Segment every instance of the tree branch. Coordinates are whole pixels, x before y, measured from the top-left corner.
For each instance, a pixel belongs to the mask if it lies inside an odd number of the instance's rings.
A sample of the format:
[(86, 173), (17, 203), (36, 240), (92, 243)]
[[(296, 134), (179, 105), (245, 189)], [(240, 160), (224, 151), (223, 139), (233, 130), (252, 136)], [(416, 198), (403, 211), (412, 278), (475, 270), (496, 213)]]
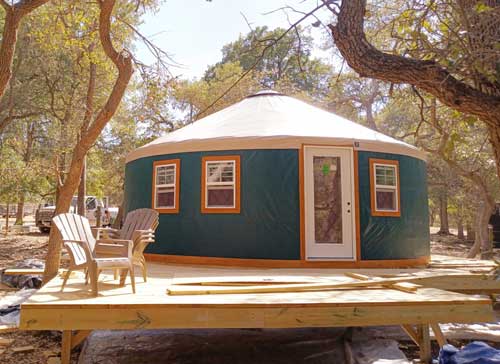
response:
[(478, 116), (485, 122), (490, 125), (496, 124), (500, 113), (500, 98), (484, 93), (461, 81), (452, 76), (450, 72), (434, 61), (420, 60), (389, 54), (379, 51), (367, 41), (363, 27), (366, 8), (366, 0), (342, 1), (336, 25), (329, 25), (336, 45), (342, 55), (350, 66), (363, 77), (375, 78), (395, 83), (405, 83), (413, 85), (435, 96), (444, 104), (456, 110)]

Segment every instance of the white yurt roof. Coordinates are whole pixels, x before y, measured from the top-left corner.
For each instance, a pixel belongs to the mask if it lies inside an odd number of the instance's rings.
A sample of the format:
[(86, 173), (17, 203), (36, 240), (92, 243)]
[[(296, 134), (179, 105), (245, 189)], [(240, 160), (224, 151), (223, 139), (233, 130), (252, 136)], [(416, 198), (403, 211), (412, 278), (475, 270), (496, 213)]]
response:
[(357, 150), (361, 150), (399, 154), (425, 159), (425, 154), (415, 147), (334, 114), (313, 106), (300, 100), (268, 90), (251, 95), (239, 102), (157, 139), (131, 152), (127, 157), (127, 162), (149, 156), (186, 152), (253, 149), (300, 149), (303, 144), (321, 145), (350, 146)]

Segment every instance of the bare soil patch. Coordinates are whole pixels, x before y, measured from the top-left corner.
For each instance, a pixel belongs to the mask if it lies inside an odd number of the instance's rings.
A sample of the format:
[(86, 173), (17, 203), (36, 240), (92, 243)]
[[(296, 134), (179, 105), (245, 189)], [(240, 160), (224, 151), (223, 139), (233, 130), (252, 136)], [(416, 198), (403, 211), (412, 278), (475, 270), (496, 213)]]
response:
[(13, 267), (20, 263), (26, 259), (45, 259), (45, 254), (47, 249), (48, 239), (48, 235), (39, 233), (28, 233), (30, 234), (16, 235), (9, 234), (7, 237), (0, 233), (0, 269)]

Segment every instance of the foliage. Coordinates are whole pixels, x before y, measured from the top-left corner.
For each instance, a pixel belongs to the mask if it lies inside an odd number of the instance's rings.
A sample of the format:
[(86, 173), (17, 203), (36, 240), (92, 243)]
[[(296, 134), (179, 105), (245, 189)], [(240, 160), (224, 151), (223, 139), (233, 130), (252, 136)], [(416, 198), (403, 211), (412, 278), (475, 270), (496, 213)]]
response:
[(312, 57), (312, 51), (314, 46), (313, 38), (300, 28), (295, 31), (288, 32), (285, 36), (276, 43), (277, 39), (286, 31), (282, 27), (270, 30), (265, 26), (258, 27), (235, 41), (225, 45), (222, 49), (222, 59), (216, 65), (209, 67), (205, 74), (204, 79), (208, 81), (216, 77), (218, 67), (228, 63), (238, 63), (244, 72), (251, 69), (259, 73), (259, 83), (261, 88), (276, 88), (281, 80), (288, 80), (292, 88), (306, 92), (312, 95), (320, 95), (327, 90), (329, 77), (331, 76), (331, 67)]

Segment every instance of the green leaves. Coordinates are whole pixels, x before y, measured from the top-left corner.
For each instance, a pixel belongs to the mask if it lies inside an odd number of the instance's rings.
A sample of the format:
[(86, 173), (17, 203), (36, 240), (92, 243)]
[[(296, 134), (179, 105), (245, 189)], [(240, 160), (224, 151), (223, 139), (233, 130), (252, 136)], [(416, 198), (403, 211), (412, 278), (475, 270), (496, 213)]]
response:
[(492, 8), (484, 3), (482, 2), (477, 2), (479, 3), (475, 4), (474, 9), (477, 13), (480, 13), (492, 10)]

